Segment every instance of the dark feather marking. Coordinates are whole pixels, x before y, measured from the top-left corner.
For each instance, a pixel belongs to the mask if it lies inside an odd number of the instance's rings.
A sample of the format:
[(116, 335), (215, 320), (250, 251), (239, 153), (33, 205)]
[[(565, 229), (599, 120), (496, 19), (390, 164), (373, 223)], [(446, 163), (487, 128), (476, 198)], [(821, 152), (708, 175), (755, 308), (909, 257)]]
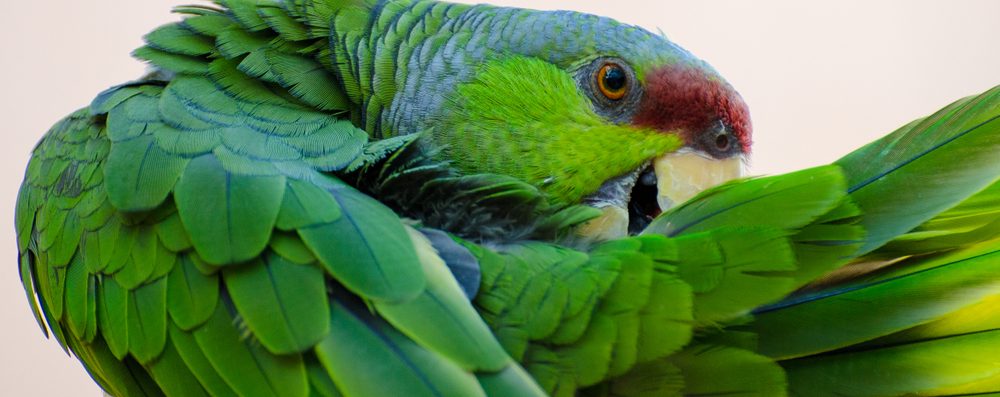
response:
[(146, 390), (146, 382), (143, 382), (142, 379), (146, 374), (141, 372), (137, 373), (133, 367), (139, 366), (141, 369), (141, 366), (137, 364), (133, 358), (127, 357), (125, 362), (123, 363), (130, 376), (134, 381), (137, 386), (139, 386), (139, 390), (146, 396), (157, 396), (163, 393), (151, 393)]
[(996, 396), (997, 393), (1000, 393), (1000, 389), (995, 389), (997, 390), (986, 392), (982, 392), (963, 394), (949, 394), (945, 395), (945, 394), (940, 395), (940, 397), (961, 397), (984, 396)]
[[(271, 264), (268, 258), (264, 257), (263, 259), (264, 265), (269, 277), (269, 282), (274, 290), (274, 291), (278, 291), (279, 287), (276, 285), (274, 275), (271, 268)], [(287, 324), (291, 324), (291, 322), (286, 313), (287, 313), (284, 304), (284, 300), (278, 297), (277, 301), (283, 321)], [(288, 327), (290, 332), (296, 343), (301, 340), (300, 336), (295, 333), (295, 327)]]
[[(138, 176), (133, 187), (133, 191), (138, 191), (142, 181), (142, 177), (145, 166), (150, 153), (154, 147), (155, 143), (155, 139), (150, 141), (144, 153), (143, 157), (140, 162), (137, 175)], [(144, 135), (148, 127), (148, 123), (143, 128), (142, 136)]]
[(867, 288), (886, 283), (951, 266), (960, 264), (964, 262), (1000, 253), (1000, 249), (971, 257), (965, 258), (952, 262), (889, 278), (870, 283), (855, 285), (827, 291), (804, 295), (790, 299), (771, 305), (767, 305), (753, 311), (753, 314), (762, 314), (811, 302)]
[(998, 119), (1000, 119), (1000, 115), (996, 115), (974, 126), (931, 147), (917, 154), (913, 157), (899, 164), (848, 189), (848, 193), (851, 194), (892, 173), (930, 153), (972, 132), (977, 129)]
[(327, 44), (330, 50), (328, 51), (330, 59), (331, 65), (336, 66), (337, 71), (331, 73), (341, 90), (346, 94), (346, 85), (344, 77), (339, 71), (339, 66), (346, 64), (338, 58), (338, 54), (336, 50), (337, 46), (337, 40), (338, 34), (335, 28), (335, 24), (332, 19), (329, 24), (330, 34), (327, 40)]
[(735, 391), (722, 392), (710, 393), (685, 393), (685, 396), (721, 396), (740, 395), (744, 395), (753, 394), (759, 391), (755, 390), (737, 390)]
[(362, 96), (362, 102), (358, 113), (361, 121), (361, 125), (367, 127), (367, 108), (371, 98), (363, 98), (366, 96), (370, 96), (370, 92), (365, 92), (365, 90), (361, 83), (361, 79), (365, 77), (360, 75), (362, 69), (360, 56), (361, 48), (366, 45), (364, 36), (359, 36), (356, 43), (353, 46), (353, 52), (349, 52), (348, 55), (351, 55), (351, 62), (354, 66), (352, 72), (353, 75), (358, 84), (358, 87)]
[[(864, 241), (846, 240), (828, 240), (826, 241), (795, 241), (795, 243), (800, 244), (810, 245), (824, 247), (832, 247), (852, 245), (861, 243)], [(853, 258), (856, 256), (852, 255), (843, 259)]]
[[(371, 245), (364, 233), (358, 233), (359, 238), (363, 241), (366, 250), (371, 257), (375, 260), (376, 256)], [(342, 214), (347, 221), (356, 229), (360, 230), (357, 223), (353, 218), (349, 211), (342, 211)], [(377, 270), (383, 281), (387, 278), (381, 263), (379, 263), (379, 266), (376, 266)], [(334, 192), (333, 196), (341, 208), (346, 208), (341, 201)]]
[(1000, 331), (1000, 328), (988, 329), (948, 335), (925, 338), (921, 338), (908, 341), (899, 342), (882, 345), (866, 346), (858, 346), (851, 348), (847, 348), (821, 353), (806, 357), (795, 359), (785, 361), (791, 363), (798, 361), (829, 357), (874, 351), (882, 349), (887, 349), (929, 342), (945, 340)]

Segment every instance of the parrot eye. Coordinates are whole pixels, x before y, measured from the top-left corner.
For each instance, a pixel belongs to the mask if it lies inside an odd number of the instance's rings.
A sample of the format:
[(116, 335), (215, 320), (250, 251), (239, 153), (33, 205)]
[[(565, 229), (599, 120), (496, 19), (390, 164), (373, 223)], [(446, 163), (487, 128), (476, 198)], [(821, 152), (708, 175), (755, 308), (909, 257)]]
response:
[(575, 71), (575, 78), (580, 88), (592, 101), (596, 113), (615, 123), (627, 123), (631, 121), (643, 96), (643, 88), (630, 64), (622, 59), (614, 57), (600, 57), (589, 62)]
[(620, 65), (609, 63), (599, 69), (596, 77), (597, 81), (597, 85), (601, 93), (610, 100), (620, 100), (627, 94), (628, 84), (628, 74)]

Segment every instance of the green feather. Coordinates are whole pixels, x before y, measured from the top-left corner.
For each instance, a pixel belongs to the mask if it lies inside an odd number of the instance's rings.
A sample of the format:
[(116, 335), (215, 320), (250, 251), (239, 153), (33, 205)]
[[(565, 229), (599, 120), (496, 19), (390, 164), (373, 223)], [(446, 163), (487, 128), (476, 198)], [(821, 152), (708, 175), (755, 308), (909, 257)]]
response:
[(153, 362), (148, 365), (150, 375), (167, 395), (176, 396), (209, 397), (208, 393), (188, 367), (183, 360), (169, 339), (165, 346), (163, 353)]
[(175, 213), (157, 224), (156, 231), (161, 243), (169, 250), (175, 252), (187, 251), (193, 246), (185, 230), (180, 217)]
[(282, 8), (275, 6), (265, 6), (259, 7), (259, 13), (269, 27), (278, 33), (283, 39), (294, 41), (300, 41), (310, 39), (308, 27), (303, 25), (292, 17)]
[(862, 223), (868, 232), (863, 252), (869, 252), (895, 237), (910, 230), (995, 182), (1000, 171), (1000, 162), (995, 161), (1000, 148), (1000, 141), (994, 138), (1000, 129), (1000, 116), (995, 112), (1000, 103), (1000, 86), (983, 94), (958, 101), (928, 118), (914, 122), (836, 162), (845, 169), (852, 198), (865, 213)]
[(439, 355), (424, 349), (380, 320), (361, 310), (352, 310), (337, 301), (331, 303), (331, 333), (315, 348), (319, 359), (335, 383), (346, 395), (369, 396), (449, 396), (464, 397), (485, 396), (475, 377)]
[[(157, 236), (154, 228), (150, 227), (143, 227), (139, 228), (135, 228), (135, 237), (132, 241), (131, 258), (123, 268), (114, 275), (114, 279), (125, 289), (132, 290), (145, 283), (153, 273), (156, 262), (159, 252), (159, 246)], [(165, 251), (162, 255), (168, 255)]]
[(212, 40), (186, 29), (180, 24), (169, 24), (157, 29), (150, 33), (145, 37), (146, 43), (153, 48), (166, 52), (194, 56), (208, 55), (214, 51)]
[[(60, 229), (48, 229), (44, 235), (59, 235), (60, 237), (52, 245), (46, 253), (48, 257), (48, 264), (51, 266), (63, 267), (67, 266), (76, 254), (83, 232), (83, 227), (78, 217), (74, 215), (68, 215), (65, 220)], [(70, 211), (62, 211), (67, 213)]]
[(289, 231), (334, 222), (342, 216), (339, 205), (329, 193), (315, 184), (298, 180), (290, 180), (287, 185), (287, 189), (284, 196), (283, 201), (276, 224), (279, 229)]
[(188, 162), (188, 160), (168, 154), (157, 146), (153, 136), (145, 136), (113, 144), (105, 170), (108, 196), (114, 206), (123, 211), (139, 211), (152, 209), (159, 205), (167, 198)]
[(267, 352), (241, 337), (224, 304), (219, 304), (210, 320), (194, 332), (194, 337), (202, 353), (228, 385), (240, 395), (296, 397), (308, 395), (308, 384), (305, 370), (301, 357), (297, 355), (276, 356)]
[(760, 336), (760, 350), (772, 357), (791, 358), (827, 351), (863, 342), (933, 320), (958, 309), (973, 304), (986, 297), (1000, 292), (1000, 284), (991, 276), (1000, 270), (1000, 263), (997, 259), (999, 245), (995, 243), (935, 258), (913, 261), (900, 269), (870, 280), (865, 280), (793, 299), (785, 304), (759, 313), (753, 327)]
[(958, 247), (970, 245), (991, 239), (1000, 234), (1000, 209), (996, 208), (996, 203), (1000, 201), (1000, 182), (994, 184), (952, 208), (940, 214), (904, 235), (897, 237), (878, 250), (874, 255), (883, 256), (900, 256), (949, 250)]
[(266, 47), (270, 40), (266, 34), (248, 32), (236, 26), (233, 26), (220, 32), (216, 38), (216, 47), (220, 54), (228, 59), (234, 59)]
[(104, 274), (114, 274), (123, 268), (129, 262), (133, 242), (136, 235), (136, 228), (127, 228), (122, 226), (123, 219), (119, 218), (117, 219), (112, 219), (111, 223), (103, 229), (101, 233), (102, 243), (107, 239), (108, 252), (111, 253), (105, 259), (102, 251), (102, 261), (107, 259), (107, 264), (104, 268)]
[(272, 251), (287, 260), (297, 264), (304, 265), (315, 263), (317, 259), (313, 252), (302, 242), (297, 235), (281, 232), (277, 232), (273, 235), (269, 246)]
[(127, 327), (129, 352), (141, 363), (148, 363), (159, 356), (163, 349), (166, 341), (166, 332), (167, 313), (166, 309), (167, 279), (163, 278), (133, 290), (130, 294), (128, 301), (128, 312)]
[(131, 358), (124, 360), (111, 354), (109, 348), (98, 338), (93, 344), (85, 344), (74, 342), (72, 346), (74, 351), (78, 352), (87, 364), (87, 368), (94, 379), (98, 381), (106, 391), (123, 396), (138, 396), (159, 397), (164, 396), (163, 392), (135, 360)]
[(701, 236), (718, 245), (719, 261), (703, 261), (698, 259), (703, 256), (698, 243), (688, 245), (696, 235), (680, 240), (682, 256), (677, 265), (679, 278), (691, 285), (694, 293), (694, 319), (702, 323), (711, 323), (732, 319), (748, 312), (758, 306), (776, 301), (795, 289), (794, 281), (788, 274), (796, 269), (796, 260), (783, 230), (760, 227), (762, 228), (717, 229), (708, 236)]
[(34, 316), (37, 323), (47, 338), (49, 333), (44, 321), (37, 299), (42, 298), (37, 294), (32, 274), (34, 266), (34, 261), (30, 254), (22, 254), (19, 265), (21, 281)]
[(684, 387), (684, 378), (679, 368), (667, 360), (661, 360), (639, 365), (628, 373), (603, 384), (582, 391), (580, 396), (620, 396), (643, 397), (655, 397), (681, 395)]
[(214, 396), (225, 397), (236, 397), (238, 395), (226, 382), (212, 365), (198, 346), (194, 337), (191, 333), (182, 330), (171, 322), (168, 326), (169, 339), (176, 349), (178, 354), (194, 376), (209, 393)]
[(94, 297), (90, 294), (90, 290), (93, 285), (92, 276), (88, 273), (87, 268), (78, 256), (78, 259), (72, 262), (69, 267), (66, 275), (65, 306), (65, 318), (70, 330), (76, 338), (83, 339), (89, 322), (96, 321), (96, 314), (88, 310), (95, 308), (91, 300)]
[(683, 395), (767, 396), (786, 396), (786, 376), (781, 367), (769, 359), (746, 350), (723, 346), (695, 345), (688, 348), (683, 352), (670, 359), (680, 369), (684, 379)]
[(548, 395), (542, 390), (531, 376), (518, 365), (514, 364), (508, 366), (504, 370), (494, 373), (478, 374), (477, 378), (481, 386), (488, 396), (507, 396), (540, 397)]
[(219, 281), (217, 275), (205, 275), (198, 271), (192, 259), (187, 255), (182, 255), (170, 274), (168, 281), (167, 307), (171, 318), (178, 327), (187, 331), (191, 330), (207, 321), (214, 312), (219, 298)]
[[(759, 227), (770, 226), (780, 230), (792, 230), (803, 227), (839, 206), (847, 193), (843, 174), (837, 166), (825, 166), (779, 176), (753, 179), (730, 183), (708, 190), (682, 205), (660, 216), (643, 233), (673, 236), (704, 231), (723, 226), (753, 225)], [(773, 208), (780, 208), (781, 212), (777, 215)]]
[(975, 383), (999, 376), (1000, 370), (996, 364), (996, 358), (1000, 352), (1000, 331), (993, 330), (981, 332), (915, 341), (894, 346), (870, 349), (860, 349), (830, 355), (791, 361), (782, 364), (787, 368), (791, 393), (825, 396), (948, 395), (976, 395), (997, 390), (987, 383), (985, 389), (977, 389)]
[(150, 47), (141, 47), (133, 52), (133, 57), (146, 61), (159, 68), (180, 74), (205, 74), (208, 70), (208, 61), (203, 59), (166, 52)]
[(351, 290), (368, 299), (395, 302), (412, 300), (425, 289), (426, 283), (421, 266), (409, 237), (398, 217), (388, 208), (348, 186), (339, 185), (330, 190), (330, 194), (335, 198), (341, 209), (343, 215), (332, 223), (300, 229), (299, 234), (304, 242), (316, 255), (327, 271)]
[(256, 31), (268, 28), (262, 18), (258, 15), (256, 2), (239, 0), (212, 0), (215, 2), (227, 8), (244, 27), (251, 31)]
[(213, 156), (202, 156), (191, 161), (177, 185), (175, 196), (180, 216), (197, 252), (208, 263), (218, 265), (238, 263), (254, 258), (264, 250), (271, 235), (285, 189), (285, 177), (262, 177), (231, 174), (222, 168), (222, 164)]
[[(236, 24), (230, 17), (222, 14), (212, 13), (213, 14), (202, 15), (185, 18), (181, 24), (186, 29), (204, 36), (215, 37), (219, 35), (224, 30)], [(213, 46), (212, 50), (214, 53), (215, 49)]]
[(129, 325), (128, 314), (130, 293), (111, 278), (103, 278), (99, 285), (98, 319), (101, 332), (109, 350), (114, 356), (120, 360), (128, 353), (129, 343)]
[(311, 389), (311, 396), (330, 397), (342, 397), (344, 396), (330, 378), (326, 371), (316, 358), (314, 357), (307, 362), (307, 368)]
[(274, 254), (268, 254), (254, 262), (225, 270), (223, 274), (227, 289), (242, 319), (257, 340), (269, 351), (275, 354), (286, 354), (302, 352), (319, 342), (329, 331), (329, 309), (327, 303), (326, 288), (322, 269), (315, 266), (293, 264)]
[(307, 104), (321, 110), (348, 110), (349, 100), (338, 85), (335, 76), (331, 75), (317, 62), (305, 57), (274, 53), (268, 53), (266, 57), (277, 80), (281, 85), (289, 89), (290, 93)]
[(397, 303), (374, 302), (374, 308), (391, 324), (422, 346), (439, 353), (453, 361), (464, 369), (474, 371), (497, 371), (510, 364), (510, 359), (471, 305), (445, 264), (423, 236), (414, 230), (408, 229), (410, 237), (413, 241), (428, 284), (426, 290), (414, 300)]

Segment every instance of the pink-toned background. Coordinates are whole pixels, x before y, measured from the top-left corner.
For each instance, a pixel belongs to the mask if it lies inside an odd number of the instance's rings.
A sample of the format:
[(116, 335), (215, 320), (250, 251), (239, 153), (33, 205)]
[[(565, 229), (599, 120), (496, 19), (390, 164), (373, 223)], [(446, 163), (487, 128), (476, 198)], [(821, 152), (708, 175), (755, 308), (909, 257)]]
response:
[[(916, 117), (923, 116), (960, 97), (980, 92), (1000, 83), (1000, 51), (995, 50), (1000, 33), (1000, 2), (991, 0), (932, 1), (928, 0), (841, 0), (814, 2), (791, 0), (723, 0), (695, 1), (632, 0), (546, 1), (496, 0), (498, 4), (547, 9), (565, 8), (605, 15), (653, 29), (661, 29), (672, 39), (714, 65), (737, 87), (751, 107), (757, 136), (753, 173), (775, 173), (826, 163)], [(54, 341), (44, 340), (29, 312), (17, 275), (12, 217), (16, 192), (31, 148), (46, 129), (64, 115), (87, 104), (102, 89), (138, 77), (145, 67), (129, 58), (129, 52), (140, 45), (142, 34), (177, 17), (168, 13), (171, 6), (197, 0), (90, 0), (86, 1), (25, 1), (4, 8), (4, 20), (0, 27), (0, 114), (3, 121), (0, 166), (0, 258), (7, 260), (0, 273), (0, 396), (100, 396), (99, 390), (75, 360), (64, 355)]]

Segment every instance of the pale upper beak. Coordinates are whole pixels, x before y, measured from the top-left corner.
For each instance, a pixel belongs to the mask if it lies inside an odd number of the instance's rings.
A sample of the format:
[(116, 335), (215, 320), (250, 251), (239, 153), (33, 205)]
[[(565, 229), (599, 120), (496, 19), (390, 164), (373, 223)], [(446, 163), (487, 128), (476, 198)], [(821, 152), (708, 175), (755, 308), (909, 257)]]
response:
[(736, 156), (725, 159), (715, 159), (705, 154), (690, 150), (683, 150), (662, 156), (654, 161), (658, 192), (657, 201), (663, 211), (667, 210), (683, 203), (705, 190), (719, 185), (725, 182), (739, 178), (744, 175), (744, 161), (742, 156)]
[[(743, 177), (745, 169), (743, 156), (735, 156), (724, 159), (718, 159), (691, 149), (686, 148), (660, 157), (652, 161), (657, 183), (657, 195), (656, 199), (661, 211), (665, 212), (674, 207), (682, 204), (701, 192), (731, 180)], [(627, 236), (630, 218), (628, 209), (612, 205), (601, 207), (602, 215), (579, 227), (576, 234), (586, 240), (593, 241), (604, 241)]]

